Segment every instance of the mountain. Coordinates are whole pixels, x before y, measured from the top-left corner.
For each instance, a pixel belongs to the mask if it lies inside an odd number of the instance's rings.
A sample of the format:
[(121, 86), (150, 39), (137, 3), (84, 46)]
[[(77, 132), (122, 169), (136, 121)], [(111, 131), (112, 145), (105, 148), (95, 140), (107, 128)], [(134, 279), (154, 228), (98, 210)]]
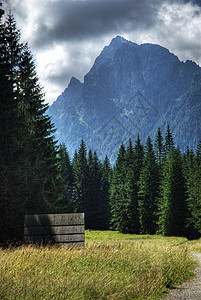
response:
[(74, 150), (79, 148), (82, 136), (89, 149), (96, 150), (100, 157), (104, 158), (106, 154), (110, 157), (111, 161), (115, 160), (120, 145), (122, 141), (126, 143), (129, 139), (136, 140), (138, 133), (144, 144), (149, 134), (154, 139), (159, 126), (164, 134), (168, 123), (170, 126), (175, 143), (183, 152), (187, 146), (194, 150), (201, 138), (201, 68), (195, 63), (191, 61), (182, 62), (166, 48), (153, 44), (145, 44), (139, 45), (118, 36), (111, 41), (110, 45), (105, 47), (97, 58), (90, 71), (85, 75), (83, 83), (73, 77), (65, 90), (49, 108), (48, 112), (57, 129), (56, 137), (59, 141), (65, 143), (71, 156), (74, 154)]

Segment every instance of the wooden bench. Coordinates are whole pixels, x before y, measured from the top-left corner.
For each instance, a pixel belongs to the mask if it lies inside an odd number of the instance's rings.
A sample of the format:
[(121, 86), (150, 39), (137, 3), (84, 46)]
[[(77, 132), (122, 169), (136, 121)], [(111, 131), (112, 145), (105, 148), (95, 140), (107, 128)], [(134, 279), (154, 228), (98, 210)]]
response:
[(70, 214), (52, 214), (30, 215), (26, 215), (24, 225), (24, 243), (42, 243), (46, 244), (49, 243), (53, 243), (62, 244), (70, 247), (74, 246), (81, 247), (85, 247), (85, 232), (84, 217), (84, 213), (74, 213)]

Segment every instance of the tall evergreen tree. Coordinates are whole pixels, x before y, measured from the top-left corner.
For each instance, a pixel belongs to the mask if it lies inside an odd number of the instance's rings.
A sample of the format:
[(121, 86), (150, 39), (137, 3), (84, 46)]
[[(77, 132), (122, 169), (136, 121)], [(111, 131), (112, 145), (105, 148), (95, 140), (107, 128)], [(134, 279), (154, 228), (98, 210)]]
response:
[(144, 158), (143, 160), (143, 164), (140, 176), (139, 185), (139, 194), (138, 192), (139, 199), (139, 203), (138, 208), (139, 212), (140, 228), (141, 233), (146, 233), (153, 234), (156, 232), (157, 214), (157, 203), (159, 195), (159, 173), (158, 166), (154, 152), (152, 143), (150, 137), (148, 137), (146, 145)]
[(139, 181), (142, 168), (143, 164), (144, 154), (144, 148), (140, 140), (140, 136), (138, 135), (136, 142), (135, 140), (134, 153), (134, 158), (133, 177), (133, 191), (132, 195), (134, 207), (133, 213), (134, 227), (134, 233), (138, 233), (140, 232), (139, 213), (138, 207), (139, 205), (139, 195), (138, 197), (139, 189)]
[(60, 144), (59, 149), (58, 155), (59, 159), (59, 169), (62, 179), (63, 182), (65, 186), (65, 190), (64, 201), (66, 209), (67, 209), (67, 207), (69, 212), (73, 212), (72, 201), (72, 193), (74, 186), (74, 182), (73, 169), (71, 161), (67, 150), (65, 144)]
[(135, 176), (135, 182), (138, 182), (139, 181), (141, 169), (143, 164), (144, 154), (144, 148), (142, 144), (141, 143), (140, 137), (138, 134), (137, 141), (136, 139), (134, 148), (135, 164), (135, 171), (136, 169)]
[(77, 212), (82, 212), (86, 213), (86, 209), (88, 193), (89, 183), (89, 170), (87, 158), (87, 149), (83, 139), (82, 138), (81, 143), (77, 154), (77, 151), (74, 157), (73, 168), (74, 177), (75, 181), (75, 187), (73, 191), (73, 196), (74, 210)]
[(132, 146), (132, 143), (130, 139), (129, 144), (129, 145), (126, 152), (126, 170), (127, 168), (126, 177), (126, 188), (127, 194), (126, 198), (127, 204), (127, 226), (130, 233), (139, 233), (139, 224), (138, 203), (138, 193), (139, 189), (138, 184), (143, 158), (143, 148), (140, 142), (140, 139), (138, 134), (138, 137), (135, 143), (135, 147)]
[(126, 221), (125, 223), (127, 232), (133, 233), (137, 231), (138, 221), (137, 206), (137, 202), (135, 201), (134, 194), (135, 185), (134, 178), (134, 151), (131, 139), (130, 138), (129, 143), (129, 144), (126, 150), (126, 157), (125, 155), (126, 162), (126, 179), (125, 183), (126, 193), (126, 198), (125, 198), (127, 214), (126, 215)]
[[(29, 167), (30, 171), (35, 168), (34, 176), (32, 171), (32, 175), (28, 177), (29, 181), (29, 185), (35, 196), (39, 199), (41, 198), (41, 193), (42, 191), (43, 198), (53, 210), (58, 206), (58, 210), (63, 203), (60, 203), (63, 188), (58, 167), (58, 163), (56, 145), (53, 134), (54, 134), (55, 130), (50, 120), (49, 116), (45, 115), (48, 105), (44, 103), (44, 95), (41, 87), (38, 81), (38, 77), (36, 73), (35, 66), (33, 59), (27, 44), (25, 44), (23, 48), (22, 58), (19, 64), (19, 77), (18, 84), (19, 96), (21, 99), (21, 114), (25, 116), (25, 123), (27, 128), (29, 128), (29, 132), (26, 138), (26, 144), (28, 144), (27, 151), (29, 162)], [(30, 197), (33, 199), (33, 193)]]
[[(1, 140), (0, 152), (1, 204), (1, 231), (6, 239), (14, 237), (18, 238), (22, 238), (24, 217), (25, 213), (37, 213), (50, 211), (55, 208), (60, 200), (62, 187), (58, 170), (57, 161), (57, 153), (53, 136), (53, 127), (48, 116), (44, 116), (48, 106), (44, 104), (43, 93), (38, 81), (34, 63), (30, 52), (28, 46), (20, 43), (20, 33), (16, 26), (16, 23), (12, 15), (8, 15), (5, 23), (1, 23), (0, 32), (1, 47), (0, 58), (0, 95), (1, 99), (0, 106), (0, 118)], [(15, 211), (19, 211), (16, 217)]]
[(184, 152), (182, 156), (183, 164), (183, 168), (184, 172), (185, 180), (188, 181), (194, 171), (195, 161), (195, 156), (193, 150), (190, 150), (187, 146), (187, 149), (185, 153)]
[(158, 128), (158, 129), (155, 141), (154, 147), (155, 151), (156, 159), (159, 165), (160, 167), (164, 161), (165, 155), (165, 148), (164, 141), (160, 128)]
[(58, 153), (59, 159), (60, 175), (61, 173), (62, 178), (68, 186), (72, 186), (74, 182), (73, 170), (71, 161), (66, 147), (65, 144), (60, 144)]
[(0, 68), (0, 74), (1, 78), (0, 83), (0, 92), (1, 96), (0, 111), (0, 118), (1, 144), (0, 148), (1, 166), (1, 183), (2, 187), (1, 216), (2, 224), (1, 228), (6, 239), (13, 232), (15, 236), (20, 236), (21, 225), (22, 225), (16, 217), (16, 225), (14, 225), (14, 212), (15, 210), (19, 211), (20, 218), (23, 219), (22, 213), (26, 197), (22, 197), (22, 190), (24, 190), (24, 182), (26, 182), (26, 174), (24, 173), (27, 160), (26, 156), (24, 155), (25, 137), (29, 131), (24, 127), (25, 119), (20, 110), (21, 99), (19, 96), (17, 86), (18, 80), (19, 64), (23, 47), (19, 42), (20, 38), (20, 34), (16, 27), (16, 23), (13, 17), (9, 15), (5, 23), (1, 24), (1, 30), (0, 34), (1, 38)]
[(72, 163), (73, 171), (77, 162), (78, 156), (77, 150), (75, 148), (75, 150), (73, 158)]
[(188, 207), (190, 212), (189, 223), (189, 227), (194, 229), (193, 233), (189, 234), (189, 236), (195, 238), (195, 237), (199, 237), (201, 233), (201, 142), (200, 142), (196, 150), (196, 155), (194, 159), (193, 167), (191, 162), (191, 171), (189, 176), (188, 177)]
[(159, 232), (165, 235), (185, 236), (186, 232), (186, 221), (188, 210), (187, 212), (186, 191), (186, 184), (183, 171), (182, 160), (180, 151), (178, 149), (170, 148), (169, 155), (165, 164), (163, 174), (164, 178), (162, 184), (162, 194), (161, 200), (159, 204)]
[(110, 194), (109, 192), (112, 174), (112, 170), (110, 162), (107, 156), (107, 154), (102, 165), (101, 186), (101, 225), (101, 229), (109, 229), (110, 212), (109, 199)]
[(167, 156), (168, 154), (169, 153), (171, 148), (175, 146), (174, 145), (172, 134), (170, 130), (170, 127), (168, 123), (165, 136), (165, 151)]
[(126, 179), (126, 152), (124, 144), (122, 143), (120, 147), (113, 173), (110, 190), (110, 196), (111, 218), (111, 222), (112, 228), (118, 230), (122, 232), (129, 232), (129, 229), (127, 220), (128, 206), (127, 200)]
[(101, 164), (95, 151), (93, 154), (91, 150), (89, 150), (88, 158), (89, 176), (88, 189), (88, 193), (86, 209), (86, 223), (88, 227), (88, 228), (95, 229), (101, 229), (101, 217), (103, 216), (104, 212), (102, 209), (101, 188)]

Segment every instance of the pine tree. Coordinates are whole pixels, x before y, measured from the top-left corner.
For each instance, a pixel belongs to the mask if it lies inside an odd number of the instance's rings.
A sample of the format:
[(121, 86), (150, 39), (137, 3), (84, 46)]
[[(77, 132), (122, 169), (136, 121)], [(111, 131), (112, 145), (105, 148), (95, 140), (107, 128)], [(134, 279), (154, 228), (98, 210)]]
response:
[(24, 219), (21, 213), (25, 204), (25, 197), (21, 197), (22, 195), (21, 190), (24, 190), (24, 182), (26, 182), (26, 177), (24, 173), (27, 159), (24, 153), (24, 138), (28, 132), (26, 126), (23, 133), (24, 118), (19, 109), (21, 100), (17, 92), (17, 85), (20, 57), (21, 59), (22, 46), (19, 42), (20, 38), (20, 34), (16, 27), (15, 19), (10, 15), (9, 15), (5, 23), (1, 23), (0, 32), (1, 45), (0, 60), (0, 93), (1, 97), (0, 108), (0, 127), (1, 137), (0, 154), (1, 164), (0, 168), (1, 188), (1, 218), (2, 222), (1, 230), (2, 236), (4, 235), (6, 239), (12, 233), (19, 236), (21, 233), (21, 222), (17, 218), (14, 222), (14, 211), (19, 211), (19, 219)]
[(191, 176), (194, 171), (195, 161), (195, 156), (193, 150), (190, 150), (187, 146), (187, 148), (186, 152), (183, 153), (182, 157), (183, 169), (186, 182), (187, 181), (189, 180)]
[(144, 148), (142, 144), (141, 143), (139, 135), (138, 136), (136, 142), (135, 140), (134, 153), (134, 158), (133, 177), (133, 190), (132, 197), (134, 205), (133, 215), (134, 225), (134, 233), (138, 233), (140, 232), (139, 213), (138, 207), (139, 205), (139, 195), (138, 197), (139, 189), (139, 182), (141, 171), (143, 165), (144, 153)]
[(126, 157), (125, 155), (126, 163), (126, 178), (125, 182), (126, 196), (125, 200), (126, 204), (126, 220), (125, 224), (126, 228), (127, 229), (123, 230), (131, 233), (135, 233), (137, 231), (138, 223), (137, 202), (135, 201), (134, 194), (135, 185), (134, 178), (134, 151), (131, 139), (130, 138), (129, 143), (129, 144), (126, 150)]
[(74, 210), (77, 212), (82, 212), (86, 213), (87, 199), (88, 195), (89, 183), (89, 169), (87, 159), (87, 149), (83, 139), (82, 138), (81, 143), (77, 154), (77, 151), (74, 157), (73, 168), (74, 177), (75, 181), (75, 183), (74, 181), (75, 187), (73, 191), (73, 200)]
[(72, 163), (73, 171), (77, 162), (78, 156), (77, 150), (75, 148), (75, 150), (73, 158)]
[(163, 161), (164, 163), (165, 153), (165, 148), (164, 141), (160, 128), (158, 128), (158, 129), (155, 141), (154, 147), (155, 151), (156, 159), (160, 167), (161, 166), (162, 166)]
[(61, 198), (60, 196), (63, 192), (63, 187), (60, 180), (56, 147), (56, 143), (53, 135), (55, 130), (50, 120), (49, 116), (45, 115), (48, 105), (44, 103), (44, 93), (38, 81), (38, 77), (36, 73), (35, 66), (33, 59), (27, 44), (25, 44), (23, 49), (22, 58), (19, 64), (19, 78), (18, 83), (19, 97), (21, 97), (21, 112), (25, 117), (26, 127), (29, 128), (29, 132), (26, 138), (26, 142), (28, 146), (27, 154), (29, 158), (29, 166), (30, 170), (37, 169), (33, 177), (33, 171), (31, 176), (29, 176), (29, 186), (33, 186), (35, 197), (37, 196), (36, 191), (38, 191), (38, 199), (41, 198), (41, 194), (42, 192), (43, 198), (51, 209), (59, 208), (63, 204), (59, 203)]
[[(22, 238), (24, 217), (25, 213), (37, 213), (47, 212), (56, 208), (59, 203), (62, 192), (62, 185), (60, 179), (57, 163), (57, 153), (53, 136), (54, 129), (49, 117), (44, 115), (48, 107), (44, 103), (43, 93), (38, 81), (34, 63), (30, 52), (28, 46), (20, 43), (20, 33), (16, 26), (16, 23), (12, 15), (9, 15), (5, 23), (1, 23), (0, 32), (1, 45), (0, 62), (0, 93), (1, 97), (0, 110), (1, 144), (0, 150), (1, 162), (0, 170), (1, 186), (1, 204), (2, 224), (1, 229), (4, 233), (6, 239), (11, 237)], [(18, 215), (14, 216), (16, 211), (18, 211)]]
[(72, 164), (70, 159), (69, 154), (66, 147), (64, 143), (63, 143), (61, 144), (60, 144), (58, 153), (59, 159), (60, 173), (62, 177), (62, 179), (68, 184), (66, 185), (72, 186), (74, 182), (73, 171)]
[(148, 137), (146, 145), (142, 168), (139, 181), (139, 190), (138, 194), (139, 198), (139, 203), (138, 208), (139, 212), (140, 228), (141, 233), (146, 234), (146, 233), (150, 234), (154, 234), (156, 232), (157, 214), (157, 203), (159, 195), (159, 171), (154, 152), (152, 143), (150, 137)]
[(120, 147), (118, 155), (114, 169), (111, 183), (110, 192), (110, 204), (111, 222), (112, 228), (121, 232), (129, 232), (129, 229), (127, 219), (127, 211), (128, 213), (127, 206), (127, 201), (126, 180), (126, 152), (124, 144), (122, 143)]
[(181, 154), (179, 150), (171, 148), (166, 162), (164, 168), (162, 186), (161, 188), (162, 192), (161, 196), (161, 200), (159, 204), (159, 232), (164, 235), (168, 235), (185, 236), (186, 232), (186, 221), (188, 210), (187, 211), (186, 192), (186, 184), (183, 171), (182, 160)]
[(172, 134), (170, 130), (170, 126), (168, 124), (167, 127), (165, 137), (165, 149), (166, 155), (168, 155), (170, 151), (170, 149), (174, 147), (174, 144)]
[(134, 180), (138, 181), (140, 176), (140, 172), (143, 164), (144, 154), (144, 149), (143, 145), (142, 145), (140, 140), (140, 136), (138, 135), (136, 142), (135, 140), (134, 152), (136, 164), (135, 162), (136, 175), (136, 179)]
[(67, 206), (69, 212), (73, 212), (72, 201), (72, 193), (74, 186), (74, 182), (73, 169), (71, 161), (67, 150), (65, 144), (60, 144), (59, 149), (58, 155), (59, 159), (59, 171), (61, 175), (63, 183), (64, 183), (65, 187), (65, 193), (64, 198), (65, 206)]
[(109, 192), (112, 174), (112, 170), (110, 162), (107, 156), (107, 154), (102, 165), (101, 186), (101, 225), (101, 229), (105, 229), (103, 230), (109, 229), (110, 211), (109, 200), (110, 194)]
[(127, 206), (127, 227), (129, 228), (129, 232), (131, 233), (135, 233), (135, 234), (139, 233), (139, 225), (138, 202), (138, 195), (139, 189), (138, 184), (143, 158), (143, 148), (140, 142), (140, 139), (138, 134), (138, 137), (135, 143), (135, 147), (132, 146), (132, 143), (130, 139), (129, 144), (129, 145), (126, 152), (126, 171), (127, 169), (126, 176), (126, 188), (127, 194), (126, 198)]
[(89, 176), (89, 182), (87, 202), (86, 211), (86, 221), (88, 228), (95, 229), (101, 229), (101, 219), (104, 213), (101, 206), (102, 206), (101, 191), (101, 164), (95, 151), (93, 154), (91, 150), (89, 150), (88, 158)]
[(191, 171), (188, 177), (188, 207), (190, 212), (189, 223), (189, 227), (194, 229), (190, 232), (189, 236), (192, 238), (199, 237), (201, 233), (201, 142), (200, 142), (197, 147), (196, 151), (196, 155), (194, 158), (193, 165), (191, 162)]

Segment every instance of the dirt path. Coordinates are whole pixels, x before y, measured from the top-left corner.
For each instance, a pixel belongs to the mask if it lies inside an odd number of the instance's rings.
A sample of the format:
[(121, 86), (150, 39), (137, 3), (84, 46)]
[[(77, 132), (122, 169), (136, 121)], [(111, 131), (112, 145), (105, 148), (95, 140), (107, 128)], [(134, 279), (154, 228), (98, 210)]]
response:
[(196, 252), (192, 254), (196, 257), (196, 258), (199, 264), (195, 271), (196, 276), (193, 279), (186, 282), (174, 289), (169, 291), (167, 295), (162, 299), (167, 300), (201, 300), (201, 253)]

